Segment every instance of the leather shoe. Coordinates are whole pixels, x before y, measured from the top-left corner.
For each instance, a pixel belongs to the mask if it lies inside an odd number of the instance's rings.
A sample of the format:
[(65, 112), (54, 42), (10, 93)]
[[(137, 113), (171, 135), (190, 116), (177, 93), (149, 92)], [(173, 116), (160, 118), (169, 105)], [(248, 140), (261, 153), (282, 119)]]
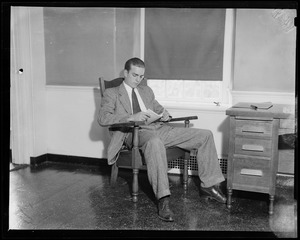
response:
[(172, 211), (170, 209), (169, 205), (169, 201), (170, 197), (168, 196), (166, 197), (162, 197), (164, 198), (159, 199), (158, 204), (158, 215), (161, 220), (169, 222), (173, 222), (174, 221), (173, 217), (174, 215)]
[(221, 203), (225, 204), (227, 200), (226, 198), (220, 189), (218, 185), (214, 185), (214, 186), (207, 188), (202, 188), (202, 191), (207, 195), (206, 197), (210, 199), (213, 199)]

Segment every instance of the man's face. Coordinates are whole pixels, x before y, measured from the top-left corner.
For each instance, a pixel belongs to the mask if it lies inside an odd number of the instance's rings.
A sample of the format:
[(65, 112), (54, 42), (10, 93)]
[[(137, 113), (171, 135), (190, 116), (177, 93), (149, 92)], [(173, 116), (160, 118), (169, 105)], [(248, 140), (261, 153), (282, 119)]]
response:
[(142, 80), (143, 80), (144, 76), (145, 68), (135, 66), (131, 65), (131, 68), (128, 72), (125, 68), (124, 72), (125, 80), (124, 80), (129, 86), (133, 88), (137, 87)]

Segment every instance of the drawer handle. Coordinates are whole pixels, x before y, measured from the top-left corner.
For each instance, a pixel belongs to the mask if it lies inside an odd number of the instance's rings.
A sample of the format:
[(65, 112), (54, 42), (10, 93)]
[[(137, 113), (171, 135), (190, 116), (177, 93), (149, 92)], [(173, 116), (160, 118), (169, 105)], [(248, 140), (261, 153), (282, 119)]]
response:
[(243, 133), (255, 133), (264, 134), (264, 132), (262, 131), (248, 130), (242, 130)]
[(263, 176), (263, 174), (261, 170), (255, 169), (241, 169), (241, 175), (246, 175), (259, 176)]
[(264, 147), (262, 146), (256, 145), (252, 145), (246, 144), (242, 146), (242, 150), (251, 151), (259, 152), (263, 152), (264, 151)]

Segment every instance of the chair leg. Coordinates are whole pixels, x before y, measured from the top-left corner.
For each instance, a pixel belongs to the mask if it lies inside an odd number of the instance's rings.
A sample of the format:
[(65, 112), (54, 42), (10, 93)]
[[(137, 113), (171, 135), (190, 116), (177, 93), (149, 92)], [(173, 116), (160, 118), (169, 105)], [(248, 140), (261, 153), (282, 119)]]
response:
[(183, 186), (184, 190), (187, 190), (188, 186), (188, 160), (185, 156), (184, 162), (184, 166), (183, 177)]
[(139, 147), (138, 149), (139, 142), (139, 138), (138, 134), (139, 130), (139, 126), (136, 126), (135, 124), (133, 131), (133, 139), (132, 158), (133, 175), (132, 190), (132, 199), (134, 203), (137, 202), (138, 188), (138, 175), (139, 171), (138, 166), (138, 161), (140, 156), (139, 153)]
[(137, 202), (138, 190), (139, 186), (138, 185), (138, 177), (139, 169), (133, 169), (133, 176), (132, 191), (132, 197), (133, 202)]
[(115, 186), (118, 174), (118, 167), (116, 163), (115, 162), (112, 166), (111, 171), (111, 175), (110, 182), (111, 186), (115, 187), (113, 186)]

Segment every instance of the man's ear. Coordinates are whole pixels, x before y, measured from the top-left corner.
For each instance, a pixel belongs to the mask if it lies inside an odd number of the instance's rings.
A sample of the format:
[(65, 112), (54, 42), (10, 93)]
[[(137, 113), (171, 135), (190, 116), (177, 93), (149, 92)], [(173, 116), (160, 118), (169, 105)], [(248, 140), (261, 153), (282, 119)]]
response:
[(125, 68), (123, 73), (125, 77), (126, 79), (128, 75), (128, 72)]

